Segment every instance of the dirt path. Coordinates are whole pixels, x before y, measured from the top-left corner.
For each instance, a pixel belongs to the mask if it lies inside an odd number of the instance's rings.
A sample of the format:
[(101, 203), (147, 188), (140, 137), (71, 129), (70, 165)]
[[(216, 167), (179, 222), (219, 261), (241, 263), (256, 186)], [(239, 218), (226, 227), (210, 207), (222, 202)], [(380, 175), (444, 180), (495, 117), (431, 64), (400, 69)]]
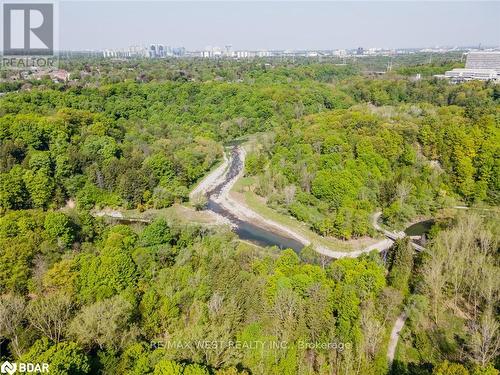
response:
[(402, 312), (396, 320), (391, 333), (387, 353), (387, 358), (390, 366), (393, 362), (394, 358), (401, 331), (404, 326), (405, 322), (407, 318), (405, 312)]
[[(311, 241), (303, 235), (286, 226), (264, 217), (243, 204), (231, 198), (229, 193), (238, 179), (242, 177), (244, 171), (243, 167), (246, 154), (244, 147), (239, 147), (235, 150), (240, 162), (239, 170), (230, 179), (226, 181), (227, 174), (233, 161), (233, 156), (227, 157), (226, 155), (224, 162), (215, 170), (206, 177), (190, 195), (193, 197), (199, 194), (211, 194), (211, 190), (218, 186), (222, 186), (217, 193), (210, 195), (212, 199), (240, 220), (250, 222), (263, 228), (268, 228), (298, 241), (306, 246), (311, 244)], [(381, 252), (387, 250), (393, 245), (394, 241), (387, 238), (376, 243), (361, 249), (347, 252), (345, 251), (340, 251), (318, 244), (313, 244), (314, 250), (321, 254), (332, 258), (357, 257), (361, 255), (375, 250)], [(375, 220), (377, 220), (380, 215), (378, 215)]]

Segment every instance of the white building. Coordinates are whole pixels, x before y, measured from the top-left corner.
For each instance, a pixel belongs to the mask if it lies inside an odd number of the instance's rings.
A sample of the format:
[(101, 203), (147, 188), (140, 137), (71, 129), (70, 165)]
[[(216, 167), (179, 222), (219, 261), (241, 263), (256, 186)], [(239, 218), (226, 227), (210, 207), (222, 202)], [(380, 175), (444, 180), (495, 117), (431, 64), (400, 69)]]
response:
[(452, 70), (445, 73), (445, 77), (451, 79), (455, 81), (483, 80), (487, 81), (490, 80), (498, 80), (498, 74), (496, 70), (490, 69), (476, 69), (460, 68), (456, 68)]
[[(456, 68), (449, 71), (445, 72), (444, 78), (447, 78), (456, 83), (473, 80), (492, 81), (500, 82), (500, 52), (470, 52), (467, 56), (465, 68)], [(439, 75), (436, 77), (444, 77)]]
[(493, 69), (500, 73), (500, 52), (468, 52), (465, 68), (472, 69)]

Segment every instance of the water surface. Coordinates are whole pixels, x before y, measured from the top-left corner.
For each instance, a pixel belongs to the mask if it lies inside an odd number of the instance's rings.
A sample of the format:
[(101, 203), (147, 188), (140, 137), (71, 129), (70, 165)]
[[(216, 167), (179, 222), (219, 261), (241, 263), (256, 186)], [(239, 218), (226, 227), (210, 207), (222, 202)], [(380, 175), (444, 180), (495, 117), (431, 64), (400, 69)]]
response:
[(220, 194), (221, 190), (228, 184), (230, 180), (237, 176), (243, 167), (243, 163), (238, 153), (237, 147), (234, 147), (232, 151), (231, 163), (228, 172), (224, 178), (226, 179), (207, 193), (208, 199), (208, 203), (207, 208), (212, 211), (230, 220), (235, 226), (234, 231), (241, 239), (246, 240), (261, 246), (276, 246), (281, 249), (285, 249), (290, 248), (298, 252), (304, 247), (304, 244), (294, 239), (279, 234), (246, 221), (239, 219), (212, 199), (216, 195)]
[(434, 220), (430, 219), (431, 220), (426, 220), (419, 222), (416, 223), (408, 227), (404, 231), (406, 235), (411, 236), (420, 236), (424, 234), (428, 234), (435, 222)]

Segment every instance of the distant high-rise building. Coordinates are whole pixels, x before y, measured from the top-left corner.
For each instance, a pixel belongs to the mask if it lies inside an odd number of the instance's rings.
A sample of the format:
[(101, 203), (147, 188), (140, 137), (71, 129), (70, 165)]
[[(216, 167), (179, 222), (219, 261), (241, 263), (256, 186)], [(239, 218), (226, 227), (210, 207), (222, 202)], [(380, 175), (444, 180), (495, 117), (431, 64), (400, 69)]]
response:
[(165, 47), (163, 44), (159, 44), (158, 43), (154, 44), (150, 44), (150, 46), (148, 50), (149, 57), (152, 58), (161, 58), (166, 56), (166, 52)]
[(357, 50), (356, 54), (358, 55), (362, 55), (364, 54), (364, 50), (363, 47), (358, 47)]
[(165, 47), (163, 45), (159, 44), (157, 46), (157, 57), (165, 57)]
[(175, 56), (180, 57), (185, 55), (186, 51), (184, 47), (176, 47), (172, 48), (172, 54)]
[(149, 57), (153, 58), (156, 57), (157, 53), (157, 48), (155, 44), (151, 44), (149, 48)]
[(133, 57), (131, 58), (138, 57), (148, 57), (148, 52), (146, 48), (138, 45), (134, 45), (129, 47), (129, 57)]
[(334, 50), (332, 53), (333, 56), (343, 57), (347, 55), (347, 53), (345, 49), (337, 49), (339, 50)]

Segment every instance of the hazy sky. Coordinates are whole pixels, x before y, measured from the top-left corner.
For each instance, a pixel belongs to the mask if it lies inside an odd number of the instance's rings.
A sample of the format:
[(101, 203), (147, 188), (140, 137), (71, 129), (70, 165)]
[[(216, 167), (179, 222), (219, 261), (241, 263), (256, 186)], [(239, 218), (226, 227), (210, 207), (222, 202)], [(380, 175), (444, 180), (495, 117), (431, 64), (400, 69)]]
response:
[(235, 2), (101, 1), (60, 1), (60, 48), (65, 49), (89, 49), (122, 48), (131, 45), (155, 42), (173, 46), (184, 46), (188, 49), (202, 49), (208, 46), (223, 46), (230, 43), (236, 49), (324, 49), (366, 47), (419, 47), (443, 45), (500, 45), (500, 2), (410, 2), (406, 1), (390, 2), (315, 2), (309, 1), (281, 2)]

